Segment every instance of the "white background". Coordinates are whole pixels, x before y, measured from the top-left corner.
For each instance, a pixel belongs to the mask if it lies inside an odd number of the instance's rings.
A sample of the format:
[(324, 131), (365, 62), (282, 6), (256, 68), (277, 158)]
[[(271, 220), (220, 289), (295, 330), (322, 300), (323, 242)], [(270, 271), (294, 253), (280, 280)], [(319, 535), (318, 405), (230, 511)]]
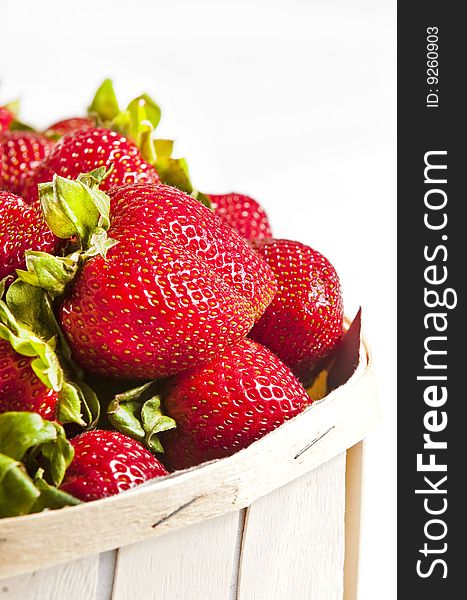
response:
[(0, 103), (21, 97), (23, 119), (44, 127), (55, 119), (82, 113), (99, 82), (108, 75), (114, 78), (120, 96), (125, 99), (147, 90), (164, 108), (159, 135), (177, 139), (177, 151), (188, 158), (194, 183), (205, 192), (241, 191), (257, 198), (265, 205), (277, 237), (297, 238), (326, 254), (341, 275), (347, 312), (352, 316), (360, 303), (363, 307), (364, 328), (374, 352), (385, 422), (368, 438), (366, 464), (359, 600), (392, 600), (395, 596), (395, 528), (396, 504), (395, 469), (396, 365), (395, 357), (396, 267), (395, 66), (396, 62), (395, 1), (295, 0), (284, 2), (94, 1), (83, 0), (26, 2), (3, 0), (1, 4), (0, 69)]

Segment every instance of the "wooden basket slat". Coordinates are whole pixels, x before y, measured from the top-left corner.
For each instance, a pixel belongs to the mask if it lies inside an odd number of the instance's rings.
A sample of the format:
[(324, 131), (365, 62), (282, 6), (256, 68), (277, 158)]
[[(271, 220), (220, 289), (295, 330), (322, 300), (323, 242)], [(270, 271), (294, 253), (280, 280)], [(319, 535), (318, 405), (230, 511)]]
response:
[[(41, 570), (20, 575), (0, 582), (0, 599), (5, 600), (97, 600), (98, 585), (99, 555), (96, 555)], [(51, 553), (55, 551), (52, 543), (47, 550)]]
[(234, 564), (236, 540), (238, 531), (239, 512), (234, 512), (227, 515), (193, 525), (160, 538), (156, 538), (120, 549), (118, 555), (112, 600), (138, 600), (145, 599), (158, 600), (177, 599), (204, 600), (211, 598), (218, 600), (229, 600), (229, 592)]
[(255, 502), (248, 508), (241, 556), (238, 600), (250, 600), (254, 598), (277, 598), (283, 600), (295, 600), (302, 597), (305, 589), (309, 600), (342, 600), (343, 594), (345, 481), (346, 455), (342, 453), (329, 462), (306, 474), (294, 482), (273, 492), (267, 496)]

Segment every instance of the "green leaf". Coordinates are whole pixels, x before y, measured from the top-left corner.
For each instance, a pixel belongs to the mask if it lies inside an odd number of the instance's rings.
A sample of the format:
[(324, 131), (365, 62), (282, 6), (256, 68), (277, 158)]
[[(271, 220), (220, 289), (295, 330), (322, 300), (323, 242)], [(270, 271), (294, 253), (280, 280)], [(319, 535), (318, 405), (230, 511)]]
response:
[(147, 94), (142, 94), (131, 101), (127, 106), (127, 110), (130, 115), (130, 128), (129, 133), (132, 138), (136, 140), (142, 123), (148, 122), (154, 131), (157, 127), (161, 118), (161, 110), (157, 103)]
[(73, 459), (74, 452), (73, 447), (67, 439), (63, 427), (57, 423), (45, 420), (38, 413), (24, 412), (7, 412), (0, 415), (0, 454), (17, 461), (23, 461), (27, 467), (37, 469), (38, 462), (45, 462), (51, 481), (56, 485), (60, 484), (67, 468)]
[(63, 372), (54, 348), (54, 339), (50, 340), (48, 343), (37, 337), (28, 329), (18, 323), (13, 327), (10, 320), (10, 326), (5, 325), (5, 316), (7, 309), (4, 303), (0, 301), (0, 338), (7, 340), (15, 351), (20, 354), (25, 356), (34, 357), (31, 363), (32, 368), (38, 377), (47, 387), (56, 391), (60, 391), (63, 381)]
[(96, 92), (91, 104), (88, 109), (89, 115), (97, 114), (104, 123), (113, 120), (120, 111), (112, 80), (108, 79), (105, 79)]
[(171, 157), (173, 152), (174, 144), (174, 140), (164, 139), (154, 139), (153, 143), (157, 158)]
[(160, 398), (157, 396), (154, 397), (146, 401), (141, 408), (141, 417), (145, 434), (145, 442), (148, 448), (154, 452), (165, 452), (157, 436), (158, 433), (177, 427), (176, 426), (175, 420), (162, 414)]
[(66, 506), (72, 506), (81, 504), (82, 502), (71, 495), (48, 484), (42, 477), (43, 470), (39, 469), (34, 479), (34, 486), (39, 491), (40, 495), (29, 510), (29, 513), (36, 513), (46, 509), (52, 510), (62, 508)]
[(57, 420), (61, 423), (76, 423), (81, 426), (89, 428), (95, 426), (99, 418), (100, 412), (100, 403), (95, 393), (88, 385), (81, 381), (77, 382), (70, 382), (68, 381), (63, 384), (62, 390), (58, 393)]
[(0, 280), (0, 300), (4, 295), (7, 288), (7, 284), (13, 282), (15, 278), (11, 275), (9, 275)]
[(75, 423), (83, 427), (87, 424), (83, 419), (82, 398), (74, 383), (64, 382), (62, 388), (58, 394), (58, 399), (56, 417), (60, 423)]
[(57, 423), (53, 423), (56, 430), (56, 436), (54, 440), (41, 444), (39, 449), (42, 456), (48, 460), (49, 465), (48, 469), (52, 483), (56, 486), (60, 486), (66, 471), (72, 460), (74, 455), (74, 451), (73, 447), (67, 439), (63, 428)]
[(9, 131), (23, 131), (34, 132), (36, 131), (33, 127), (22, 122), (16, 119), (15, 119), (10, 123), (9, 127)]
[(192, 198), (193, 197), (203, 204), (203, 205), (212, 210), (212, 204), (208, 196), (199, 191), (196, 190), (191, 193)]
[(144, 441), (145, 433), (142, 423), (140, 422), (142, 401), (141, 398), (144, 394), (154, 383), (150, 382), (116, 395), (114, 399), (109, 403), (107, 411), (109, 420), (113, 426), (121, 432), (139, 441)]
[(20, 103), (19, 99), (16, 99), (16, 100), (8, 102), (7, 104), (3, 105), (3, 108), (5, 108), (12, 114), (14, 118), (17, 118), (19, 114), (20, 110)]
[[(59, 391), (62, 387), (64, 374), (57, 355), (55, 352), (55, 344), (45, 343), (41, 340), (30, 339), (30, 343), (38, 356), (31, 361), (31, 367), (37, 376), (46, 386), (55, 391)], [(55, 342), (55, 338), (51, 341)]]
[[(77, 378), (82, 378), (82, 371), (72, 360), (70, 347), (56, 319), (50, 298), (46, 291), (40, 288), (32, 286), (18, 278), (11, 284), (6, 293), (5, 300), (7, 306), (14, 317), (28, 328), (34, 334), (44, 340), (50, 340), (55, 336), (59, 341), (59, 353), (64, 362), (64, 366)], [(0, 298), (2, 297), (0, 286)]]
[(67, 286), (73, 281), (77, 273), (79, 264), (79, 254), (75, 253), (66, 257), (57, 257), (44, 252), (34, 251), (25, 251), (26, 265), (28, 271), (17, 269), (18, 278), (32, 286), (46, 290), (49, 295), (53, 299), (64, 294)]
[(5, 298), (5, 303), (17, 320), (29, 327), (34, 334), (44, 339), (50, 339), (60, 331), (53, 312), (49, 297), (43, 289), (29, 285), (20, 279), (17, 279), (11, 284), (6, 293)]
[(189, 194), (193, 192), (193, 187), (190, 179), (188, 165), (187, 161), (183, 158), (174, 159), (174, 158), (167, 156), (158, 157), (155, 163), (155, 167), (162, 182), (168, 185), (176, 187)]
[(108, 408), (108, 417), (111, 424), (119, 431), (139, 441), (143, 442), (145, 438), (145, 431), (140, 422), (141, 404), (137, 402), (126, 402), (117, 407), (111, 403)]
[(98, 397), (92, 388), (83, 381), (73, 383), (78, 387), (80, 395), (82, 399), (82, 406), (85, 420), (87, 425), (87, 429), (93, 428), (97, 425), (100, 415), (101, 406)]
[(0, 453), (0, 518), (16, 516), (26, 514), (31, 510), (41, 493), (34, 485), (21, 462), (10, 457)]
[(98, 188), (102, 183), (110, 174), (114, 168), (113, 162), (109, 168), (107, 168), (104, 166), (99, 167), (87, 173), (81, 173), (77, 178), (77, 179), (92, 189)]
[(17, 461), (21, 461), (28, 450), (34, 447), (40, 446), (56, 440), (57, 436), (56, 424), (43, 419), (37, 413), (23, 412), (7, 412), (0, 415), (0, 453), (5, 455)]
[(213, 209), (208, 196), (197, 190), (193, 186), (189, 173), (188, 162), (183, 158), (174, 159), (171, 155), (173, 151), (173, 140), (168, 140), (158, 139), (153, 141), (153, 144), (157, 157), (154, 163), (156, 169), (162, 182), (166, 184), (178, 188), (196, 199), (209, 209)]
[(87, 185), (81, 180), (70, 180), (54, 174), (52, 182), (39, 184), (39, 195), (45, 218), (52, 232), (58, 237), (65, 239), (77, 234), (86, 248), (97, 227), (108, 228), (110, 221), (109, 215), (110, 205), (110, 199), (105, 193), (98, 189)]
[(119, 431), (143, 443), (153, 452), (164, 452), (163, 448), (156, 434), (161, 432), (176, 427), (175, 421), (170, 417), (163, 415), (159, 396), (155, 395), (147, 399), (150, 389), (154, 382), (148, 383), (115, 396), (114, 400), (109, 404), (107, 413), (110, 422)]
[(156, 158), (152, 136), (160, 121), (161, 116), (161, 112), (160, 108), (155, 101), (146, 94), (142, 94), (129, 103), (126, 110), (116, 115), (112, 123), (112, 129), (120, 132), (128, 138), (134, 141), (139, 148), (145, 160), (153, 164)]
[(150, 381), (142, 385), (131, 389), (130, 389), (115, 396), (115, 400), (117, 404), (126, 402), (135, 401), (140, 401), (144, 394), (154, 385), (154, 381)]

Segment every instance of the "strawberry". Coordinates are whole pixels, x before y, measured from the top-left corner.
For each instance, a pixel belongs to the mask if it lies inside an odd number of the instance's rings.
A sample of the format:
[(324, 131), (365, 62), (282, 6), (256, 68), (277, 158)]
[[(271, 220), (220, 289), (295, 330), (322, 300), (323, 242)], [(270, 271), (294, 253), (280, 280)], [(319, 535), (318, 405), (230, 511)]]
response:
[(278, 285), (278, 292), (268, 308), (251, 332), (251, 337), (271, 350), (289, 367), (305, 386), (309, 385), (320, 364), (336, 346), (343, 334), (343, 303), (338, 275), (329, 261), (320, 253), (301, 243), (282, 239), (257, 241), (254, 247), (275, 273)]
[(12, 113), (8, 108), (4, 106), (0, 106), (0, 132), (7, 130), (14, 119), (14, 115)]
[(62, 242), (56, 238), (49, 229), (38, 206), (28, 206), (23, 199), (11, 193), (4, 191), (0, 191), (0, 280), (9, 275), (19, 268), (24, 268), (25, 264), (24, 254), (26, 250), (34, 250), (54, 253)]
[(83, 501), (89, 501), (99, 499), (120, 493), (157, 477), (168, 475), (167, 470), (157, 459), (138, 442), (118, 432), (103, 430), (93, 430), (81, 434), (71, 440), (74, 451), (74, 457), (66, 473), (60, 489), (65, 492)]
[(95, 127), (95, 120), (90, 117), (74, 117), (66, 119), (54, 123), (47, 128), (46, 133), (47, 136), (56, 138), (61, 137), (69, 133), (81, 130), (88, 130)]
[(158, 182), (159, 178), (155, 169), (143, 159), (136, 145), (120, 134), (103, 128), (92, 128), (69, 133), (59, 140), (51, 153), (40, 165), (29, 183), (25, 193), (31, 198), (37, 198), (37, 183), (52, 181), (54, 173), (73, 180), (82, 173), (86, 173), (103, 166), (107, 168), (113, 167), (112, 171), (102, 184), (101, 189), (107, 191), (113, 187), (127, 183), (147, 182), (151, 183)]
[[(105, 258), (97, 255), (87, 261), (61, 305), (59, 317), (76, 359), (84, 368), (95, 374), (113, 377), (144, 380), (163, 377), (189, 368), (216, 355), (245, 337), (271, 300), (276, 288), (272, 271), (241, 237), (198, 201), (175, 188), (159, 184), (130, 184), (110, 191), (110, 198), (113, 214), (108, 234), (117, 244), (109, 249)], [(59, 186), (64, 179), (56, 178), (53, 185)], [(52, 211), (56, 208), (52, 194), (50, 200)]]
[(214, 213), (233, 228), (243, 237), (250, 241), (272, 237), (271, 230), (266, 213), (257, 201), (250, 197), (235, 193), (216, 195), (208, 194)]
[(304, 389), (285, 365), (266, 348), (248, 339), (244, 339), (235, 346), (222, 352), (213, 361), (169, 379), (162, 397), (163, 412), (176, 421), (176, 428), (159, 434), (165, 452), (163, 461), (168, 468), (174, 470), (187, 468), (205, 461), (228, 456), (257, 440), (306, 408), (312, 402)]
[(22, 194), (28, 179), (38, 163), (48, 155), (54, 143), (43, 135), (29, 131), (5, 131), (0, 134), (0, 189), (5, 189), (14, 193)]
[(31, 368), (32, 358), (16, 353), (9, 342), (0, 338), (0, 413), (11, 411), (28, 411), (37, 413), (44, 419), (51, 420), (55, 419), (57, 400), (57, 392), (45, 386), (39, 379)]

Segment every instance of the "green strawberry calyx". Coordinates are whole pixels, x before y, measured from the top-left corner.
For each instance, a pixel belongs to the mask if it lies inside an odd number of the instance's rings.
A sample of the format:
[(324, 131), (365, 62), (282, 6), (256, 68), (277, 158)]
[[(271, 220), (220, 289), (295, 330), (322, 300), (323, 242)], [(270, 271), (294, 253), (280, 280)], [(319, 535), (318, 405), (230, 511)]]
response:
[(149, 382), (141, 386), (137, 387), (115, 396), (108, 406), (107, 415), (112, 425), (121, 432), (144, 444), (152, 452), (160, 453), (165, 452), (157, 434), (176, 427), (174, 419), (164, 415), (161, 409), (161, 401), (158, 395), (151, 392), (154, 382)]
[(68, 495), (64, 496), (58, 490), (52, 491), (61, 484), (66, 470), (73, 459), (74, 451), (72, 446), (66, 438), (63, 428), (57, 423), (45, 420), (36, 413), (24, 412), (7, 412), (0, 415), (0, 517), (14, 516), (36, 512), (45, 508), (53, 508), (70, 504), (76, 504), (80, 502)]
[(154, 139), (153, 144), (156, 158), (153, 163), (162, 182), (171, 186), (176, 187), (195, 198), (208, 208), (212, 208), (211, 203), (207, 195), (194, 188), (190, 177), (188, 164), (186, 158), (173, 158), (172, 156), (174, 141), (165, 139)]
[[(78, 236), (82, 246), (87, 250), (90, 246), (92, 237), (97, 232), (106, 231), (110, 224), (110, 198), (103, 191), (99, 189), (99, 185), (111, 170), (106, 171), (105, 167), (101, 167), (89, 173), (80, 175), (76, 180), (68, 179), (55, 174), (51, 182), (39, 184), (39, 196), (44, 216), (51, 231), (59, 238), (67, 239), (73, 236)], [(116, 241), (108, 241), (112, 246)]]
[(54, 174), (53, 181), (39, 184), (39, 197), (44, 217), (50, 229), (57, 237), (68, 240), (72, 238), (77, 240), (78, 248), (64, 257), (52, 255), (44, 252), (25, 251), (26, 270), (16, 270), (18, 277), (24, 282), (32, 286), (44, 289), (52, 299), (62, 296), (76, 277), (83, 262), (89, 258), (99, 255), (105, 259), (109, 250), (119, 242), (107, 236), (107, 230), (110, 225), (110, 198), (98, 187), (113, 169), (106, 170), (104, 166), (81, 175), (74, 181)]
[(34, 287), (46, 290), (52, 299), (64, 294), (66, 287), (76, 276), (79, 264), (79, 256), (77, 252), (65, 257), (56, 257), (44, 252), (34, 251), (25, 251), (26, 266), (26, 270), (17, 269), (17, 274), (20, 280)]
[(191, 181), (187, 162), (185, 158), (176, 158), (172, 157), (174, 141), (167, 139), (155, 139), (154, 133), (158, 126), (161, 119), (161, 110), (158, 104), (147, 94), (142, 94), (131, 100), (125, 110), (120, 109), (116, 94), (111, 79), (106, 79), (98, 89), (88, 110), (88, 114), (96, 119), (99, 124), (120, 133), (134, 142), (138, 147), (145, 161), (149, 163), (155, 167), (162, 182), (180, 189), (198, 200), (207, 207), (211, 208), (209, 197), (195, 188)]
[(50, 229), (57, 237), (68, 240), (68, 245), (74, 245), (73, 251), (65, 256), (54, 256), (45, 252), (27, 250), (25, 254), (26, 270), (17, 269), (16, 272), (19, 279), (30, 286), (45, 290), (52, 300), (64, 295), (67, 287), (74, 281), (83, 262), (92, 257), (99, 255), (106, 259), (107, 252), (119, 242), (109, 237), (107, 231), (110, 225), (110, 198), (98, 186), (112, 170), (101, 167), (88, 173), (82, 174), (75, 180), (67, 179), (54, 174), (53, 181), (39, 184), (39, 197), (44, 217)]
[(51, 231), (58, 237), (70, 241), (75, 239), (73, 252), (65, 256), (54, 256), (45, 252), (33, 251), (25, 251), (26, 270), (16, 270), (19, 279), (32, 286), (44, 289), (54, 299), (64, 294), (68, 285), (74, 281), (83, 262), (89, 258), (99, 255), (106, 259), (108, 251), (119, 242), (109, 237), (107, 231), (110, 225), (110, 197), (98, 187), (112, 170), (100, 167), (90, 172), (81, 174), (74, 180), (54, 174), (52, 181), (39, 184), (39, 197), (44, 217)]
[(118, 132), (134, 142), (139, 148), (145, 160), (152, 164), (155, 159), (154, 149), (152, 142), (152, 135), (159, 124), (161, 117), (161, 110), (159, 106), (149, 95), (144, 93), (131, 100), (124, 110), (120, 109), (119, 103), (111, 79), (106, 79), (99, 87), (88, 109), (88, 115), (95, 118), (98, 124)]
[(67, 493), (47, 483), (43, 478), (44, 471), (39, 468), (34, 477), (33, 483), (40, 494), (30, 509), (28, 513), (35, 513), (40, 512), (46, 509), (51, 510), (62, 508), (66, 506), (73, 506), (81, 504), (83, 502), (68, 493)]
[(0, 452), (0, 517), (11, 517), (29, 513), (30, 510), (39, 497), (40, 493), (27, 473), (25, 467), (21, 462), (4, 455)]
[(159, 124), (161, 116), (161, 111), (159, 105), (146, 94), (142, 94), (131, 101), (125, 110), (120, 112), (113, 120), (111, 124), (112, 129), (121, 133), (126, 137), (132, 140), (139, 148), (144, 159), (148, 162), (152, 164), (155, 159), (154, 149), (152, 141), (153, 133)]
[[(15, 288), (11, 292), (12, 283), (5, 296), (5, 300), (0, 299), (0, 338), (6, 340), (18, 354), (32, 358), (31, 367), (37, 376), (45, 386), (55, 391), (59, 391), (62, 387), (64, 378), (63, 371), (55, 351), (56, 339), (53, 335), (45, 339), (36, 334), (34, 330), (17, 318), (13, 312), (9, 297), (15, 298)], [(0, 298), (4, 296), (5, 280), (0, 283)], [(42, 334), (47, 330), (42, 329)]]
[(71, 360), (71, 352), (65, 337), (56, 320), (49, 295), (44, 290), (17, 279), (5, 291), (6, 281), (0, 282), (0, 338), (6, 340), (18, 354), (32, 358), (31, 367), (35, 374), (45, 386), (57, 392), (57, 411), (56, 418), (62, 423), (75, 423), (83, 427), (92, 427), (99, 419), (100, 407), (97, 397), (90, 387), (81, 381), (82, 373)]
[(111, 79), (105, 79), (97, 90), (91, 103), (88, 109), (88, 115), (97, 117), (102, 123), (110, 122), (117, 116), (120, 111), (119, 105), (112, 81)]

